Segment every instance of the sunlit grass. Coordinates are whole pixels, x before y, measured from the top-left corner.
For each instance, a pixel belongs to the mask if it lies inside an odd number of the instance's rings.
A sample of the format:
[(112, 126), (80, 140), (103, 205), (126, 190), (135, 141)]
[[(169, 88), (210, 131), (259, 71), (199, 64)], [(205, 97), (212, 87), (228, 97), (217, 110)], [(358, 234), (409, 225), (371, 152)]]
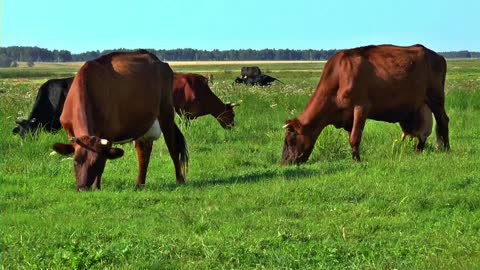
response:
[[(352, 160), (346, 132), (329, 126), (321, 135), (309, 162), (303, 166), (281, 167), (280, 160), (284, 134), (283, 121), (300, 114), (319, 80), (321, 67), (310, 72), (285, 71), (310, 69), (299, 64), (284, 63), (261, 68), (285, 82), (268, 88), (232, 86), (231, 81), (240, 74), (239, 66), (214, 73), (213, 91), (225, 101), (242, 102), (236, 109), (236, 129), (224, 131), (213, 117), (206, 116), (181, 127), (188, 143), (191, 161), (186, 186), (176, 187), (173, 167), (162, 138), (155, 144), (144, 191), (133, 190), (138, 166), (132, 144), (123, 145), (125, 157), (107, 163), (101, 192), (75, 193), (72, 160), (50, 154), (52, 143), (67, 141), (64, 131), (54, 134), (41, 133), (22, 140), (11, 135), (15, 117), (28, 116), (38, 87), (45, 79), (71, 72), (63, 67), (51, 70), (53, 75), (2, 77), (4, 70), (0, 70), (0, 240), (1, 264), (4, 269), (26, 268), (127, 269), (187, 268), (191, 269), (236, 268), (393, 269), (469, 269), (480, 266), (480, 125), (480, 61), (452, 61), (447, 78), (447, 112), (450, 117), (451, 151), (447, 153), (435, 150), (433, 134), (428, 140), (425, 153), (414, 154), (414, 141), (399, 142), (401, 132), (398, 125), (372, 121), (367, 122), (361, 147), (363, 162), (356, 164)], [(195, 70), (196, 66), (172, 66), (177, 73)], [(220, 64), (211, 69), (224, 70)]]

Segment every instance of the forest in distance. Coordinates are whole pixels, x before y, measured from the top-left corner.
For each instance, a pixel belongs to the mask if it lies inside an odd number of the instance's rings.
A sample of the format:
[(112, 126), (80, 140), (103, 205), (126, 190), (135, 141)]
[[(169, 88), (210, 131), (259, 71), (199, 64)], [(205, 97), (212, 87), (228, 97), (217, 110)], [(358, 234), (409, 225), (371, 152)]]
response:
[[(147, 49), (163, 61), (247, 61), (251, 60), (268, 61), (302, 60), (307, 61), (312, 61), (327, 60), (338, 52), (340, 49), (306, 49), (302, 50), (290, 49), (265, 49), (257, 50), (253, 49), (209, 50), (203, 50), (188, 48), (180, 48), (178, 49)], [(10, 67), (14, 62), (79, 62), (88, 61), (97, 58), (102, 55), (115, 51), (131, 51), (131, 49), (118, 48), (120, 49), (88, 51), (81, 53), (73, 53), (67, 50), (51, 50), (44, 48), (24, 46), (12, 46), (8, 47), (0, 47), (0, 67)], [(458, 51), (438, 52), (446, 58), (480, 58), (480, 52), (476, 52), (465, 50)]]

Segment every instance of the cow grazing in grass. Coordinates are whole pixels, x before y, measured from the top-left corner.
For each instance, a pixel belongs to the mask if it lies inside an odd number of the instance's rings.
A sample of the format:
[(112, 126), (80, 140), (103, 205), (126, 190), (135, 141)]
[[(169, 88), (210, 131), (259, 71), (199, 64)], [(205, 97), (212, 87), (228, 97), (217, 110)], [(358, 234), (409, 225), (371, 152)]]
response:
[[(446, 71), (446, 62), (443, 57), (421, 45), (416, 45), (408, 47), (401, 47), (390, 45), (381, 45), (356, 48), (339, 52), (327, 62), (316, 90), (310, 99), (304, 111), (298, 118), (287, 120), (284, 126), (286, 130), (282, 160), (283, 164), (302, 163), (308, 160), (318, 136), (326, 126), (333, 125), (338, 128), (343, 128), (348, 132), (354, 160), (360, 161), (360, 144), (366, 120), (371, 119), (389, 122), (398, 122), (407, 127), (421, 114), (422, 107), (426, 104), (433, 114), (437, 123), (436, 127), (437, 143), (439, 147), (449, 149), (449, 135), (448, 125), (449, 119), (445, 111), (445, 95), (444, 91)], [(417, 151), (423, 151), (424, 142), (417, 145)]]
[(281, 81), (275, 78), (265, 74), (261, 74), (256, 76), (250, 77), (237, 77), (234, 82), (237, 84), (243, 84), (251, 86), (270, 86), (273, 82), (278, 81), (282, 83)]
[(202, 75), (192, 74), (174, 74), (173, 95), (175, 110), (180, 116), (184, 116), (190, 120), (205, 115), (211, 115), (217, 119), (217, 120), (223, 128), (228, 129), (234, 127), (234, 118), (235, 116), (233, 108), (238, 104), (228, 103), (224, 103), (213, 93)]
[(112, 53), (85, 63), (76, 75), (66, 99), (63, 112), (60, 118), (60, 122), (67, 133), (70, 143), (66, 144), (57, 143), (53, 147), (56, 152), (65, 155), (73, 155), (77, 192), (92, 187), (99, 189), (101, 185), (101, 179), (107, 159), (114, 159), (123, 156), (123, 150), (112, 147), (113, 144), (134, 141), (138, 159), (139, 170), (137, 180), (137, 187), (144, 187), (153, 141), (159, 138), (162, 132), (172, 160), (174, 164), (177, 184), (183, 184), (185, 180), (185, 173), (188, 160), (188, 154), (184, 137), (174, 122), (174, 110), (172, 94), (173, 73), (168, 64), (162, 62), (154, 55), (143, 50), (129, 53)]
[(279, 81), (279, 80), (268, 75), (262, 73), (259, 67), (255, 66), (251, 67), (242, 67), (241, 70), (241, 77), (237, 77), (234, 82), (236, 84), (243, 84), (251, 86), (269, 86), (275, 81)]
[(22, 137), (31, 132), (31, 133), (35, 134), (38, 130), (43, 128), (45, 131), (52, 132), (58, 131), (61, 127), (59, 119), (62, 112), (66, 96), (73, 80), (73, 76), (68, 78), (58, 79), (53, 79), (49, 80), (43, 84), (41, 86), (38, 90), (36, 98), (30, 115), (27, 120), (21, 120), (16, 122), (17, 126), (12, 130), (13, 134), (17, 134)]

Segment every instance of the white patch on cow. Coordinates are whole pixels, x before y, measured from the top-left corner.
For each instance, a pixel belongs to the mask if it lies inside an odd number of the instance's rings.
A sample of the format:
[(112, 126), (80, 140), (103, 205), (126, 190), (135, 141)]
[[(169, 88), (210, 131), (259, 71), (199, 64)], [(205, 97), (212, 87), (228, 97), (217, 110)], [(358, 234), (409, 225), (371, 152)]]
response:
[(109, 141), (106, 139), (101, 139), (100, 142), (102, 145), (107, 145)]
[(148, 131), (140, 138), (137, 140), (153, 141), (158, 139), (159, 138), (160, 138), (162, 132), (157, 118)]
[(158, 120), (157, 118), (152, 125), (146, 133), (137, 139), (131, 138), (125, 140), (119, 141), (115, 141), (114, 144), (123, 144), (128, 143), (134, 141), (134, 145), (136, 140), (137, 141), (152, 141), (157, 140), (162, 134)]

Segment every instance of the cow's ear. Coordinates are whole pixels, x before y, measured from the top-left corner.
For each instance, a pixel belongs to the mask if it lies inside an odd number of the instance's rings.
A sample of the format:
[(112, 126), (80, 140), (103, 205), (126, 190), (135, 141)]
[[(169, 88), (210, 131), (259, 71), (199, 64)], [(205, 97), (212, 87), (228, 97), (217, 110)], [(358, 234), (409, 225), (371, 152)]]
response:
[(111, 142), (106, 139), (98, 139), (97, 142), (96, 148), (97, 148), (99, 152), (103, 153), (106, 157), (108, 159), (116, 159), (121, 157), (124, 155), (124, 151), (122, 149), (118, 148), (112, 148), (112, 142)]
[(53, 145), (53, 150), (58, 153), (62, 155), (69, 155), (73, 153), (74, 153), (74, 147), (70, 144), (65, 144), (57, 143)]
[(124, 151), (122, 149), (118, 148), (110, 148), (106, 154), (107, 158), (110, 159), (116, 159), (122, 157), (124, 155)]

